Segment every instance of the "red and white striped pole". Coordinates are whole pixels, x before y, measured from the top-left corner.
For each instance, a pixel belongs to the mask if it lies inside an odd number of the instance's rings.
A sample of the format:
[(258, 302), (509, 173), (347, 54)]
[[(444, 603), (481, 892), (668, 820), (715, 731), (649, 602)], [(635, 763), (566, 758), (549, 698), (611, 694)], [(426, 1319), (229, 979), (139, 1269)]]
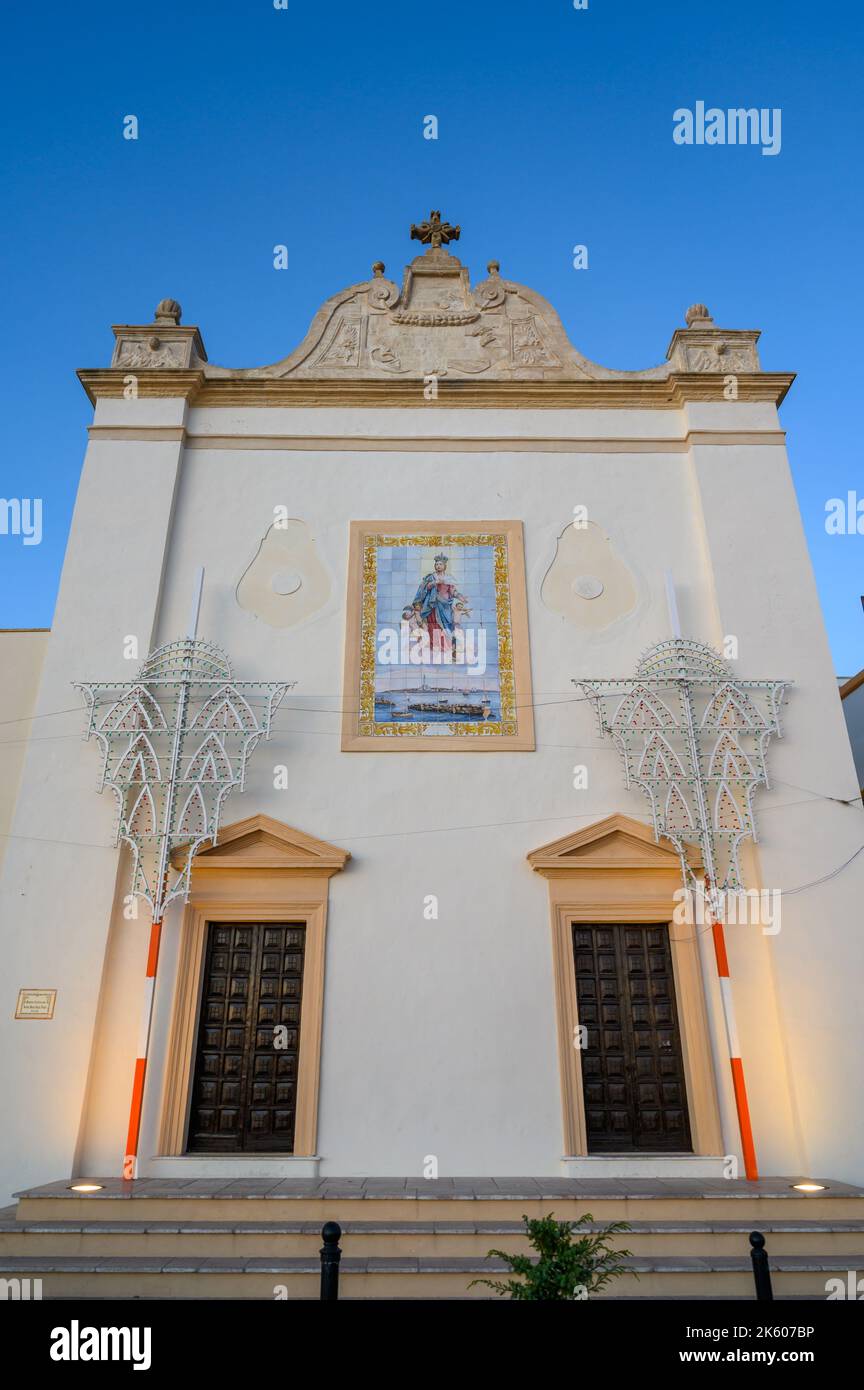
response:
[(733, 993), (723, 926), (710, 905), (710, 882), (706, 878), (706, 903), (708, 907), (707, 915), (712, 932), (723, 1010), (737, 1115), (746, 1177), (755, 1181), (758, 1177), (758, 1169), (749, 1110), (742, 1058), (735, 1017)]
[[(723, 927), (714, 910), (711, 877), (714, 871), (711, 850), (710, 818), (699, 777), (694, 789), (703, 830), (702, 850), (707, 872), (705, 879), (707, 916), (712, 932), (723, 1011), (741, 1145), (746, 1177), (754, 1181), (759, 1177), (734, 1007), (734, 1001)], [(674, 637), (682, 637), (675, 587), (671, 571), (665, 571), (665, 579), (668, 610)], [(690, 754), (695, 776), (700, 760), (691, 700), (688, 692), (683, 699), (687, 719)]]
[[(122, 1174), (124, 1179), (136, 1178), (144, 1092), (152, 1027), (156, 980), (162, 927), (163, 904), (168, 880), (171, 835), (176, 781), (184, 732), (189, 693), (187, 684), (181, 686), (176, 714), (176, 720), (166, 792), (163, 802), (163, 821), (157, 868), (154, 878), (155, 894), (146, 972), (138, 1051), (135, 1063), (128, 1129)], [(204, 574), (203, 568), (196, 572), (191, 613), (187, 633), (188, 642), (187, 671), (191, 662), (191, 643), (196, 639)]]
[(138, 1051), (135, 1064), (129, 1122), (123, 1168), (123, 1179), (132, 1179), (136, 1177), (138, 1149), (144, 1089), (149, 1048), (162, 922), (154, 920), (151, 926), (150, 942), (146, 969), (145, 986)]

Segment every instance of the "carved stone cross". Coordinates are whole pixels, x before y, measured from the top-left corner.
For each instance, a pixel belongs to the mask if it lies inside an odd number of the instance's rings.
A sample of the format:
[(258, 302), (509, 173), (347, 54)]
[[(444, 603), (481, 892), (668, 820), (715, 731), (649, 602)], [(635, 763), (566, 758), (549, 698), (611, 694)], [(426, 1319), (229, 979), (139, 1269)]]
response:
[(420, 224), (412, 224), (410, 231), (410, 238), (419, 240), (423, 245), (430, 245), (433, 250), (438, 249), (442, 246), (459, 239), (461, 229), (458, 225), (454, 227), (447, 222), (442, 222), (440, 211), (432, 210), (429, 220)]

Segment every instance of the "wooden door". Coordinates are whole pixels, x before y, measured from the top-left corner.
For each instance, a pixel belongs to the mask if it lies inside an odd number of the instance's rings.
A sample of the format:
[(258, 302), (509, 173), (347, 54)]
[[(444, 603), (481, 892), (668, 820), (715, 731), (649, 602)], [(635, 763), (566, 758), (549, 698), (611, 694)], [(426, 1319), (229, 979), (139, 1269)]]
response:
[[(296, 1109), (305, 923), (212, 923), (208, 925), (187, 1148), (188, 1152), (293, 1152)], [(275, 1035), (277, 1025), (284, 1025), (285, 1032)]]
[(581, 1049), (582, 1079), (589, 1153), (664, 1152), (692, 1152), (683, 1063), (668, 928), (664, 925), (573, 924), (573, 941), (579, 1023), (587, 1025), (587, 1046)]

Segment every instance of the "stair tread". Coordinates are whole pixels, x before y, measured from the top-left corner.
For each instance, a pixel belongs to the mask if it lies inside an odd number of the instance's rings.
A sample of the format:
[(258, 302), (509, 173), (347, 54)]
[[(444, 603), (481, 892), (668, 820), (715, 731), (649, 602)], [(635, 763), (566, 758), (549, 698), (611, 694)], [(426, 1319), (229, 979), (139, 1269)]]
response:
[[(322, 1220), (240, 1222), (234, 1221), (105, 1221), (17, 1219), (5, 1217), (0, 1220), (0, 1234), (168, 1234), (307, 1235), (320, 1238)], [(748, 1221), (720, 1220), (682, 1220), (632, 1221), (628, 1222), (631, 1234), (749, 1234), (758, 1220), (762, 1234), (803, 1233), (864, 1233), (864, 1220), (850, 1219), (839, 1220), (763, 1221), (755, 1217)], [(344, 1236), (381, 1234), (406, 1235), (455, 1234), (505, 1235), (525, 1234), (522, 1221), (373, 1221), (345, 1221), (340, 1223)], [(604, 1223), (593, 1222), (581, 1228), (592, 1232), (601, 1229)]]
[[(398, 1200), (414, 1201), (529, 1200), (597, 1200), (766, 1199), (796, 1201), (812, 1200), (811, 1195), (792, 1190), (791, 1184), (802, 1179), (793, 1175), (754, 1180), (681, 1178), (645, 1179), (579, 1179), (540, 1177), (479, 1178), (463, 1177), (428, 1179), (413, 1177), (371, 1178), (246, 1179), (226, 1178), (219, 1179), (143, 1178), (126, 1183), (122, 1179), (93, 1177), (88, 1180), (102, 1184), (102, 1190), (87, 1196), (89, 1202), (158, 1200), (237, 1201), (266, 1199), (270, 1201), (313, 1200), (365, 1201)], [(21, 1190), (15, 1197), (36, 1200), (81, 1200), (81, 1194), (71, 1190), (68, 1179)], [(864, 1198), (864, 1188), (825, 1177), (826, 1190), (817, 1195), (820, 1201), (836, 1198)]]
[[(317, 1254), (309, 1257), (224, 1257), (140, 1256), (126, 1257), (98, 1256), (30, 1256), (0, 1257), (0, 1274), (9, 1275), (80, 1273), (264, 1273), (297, 1274), (321, 1272)], [(507, 1265), (499, 1259), (474, 1256), (368, 1257), (342, 1257), (341, 1273), (440, 1273), (449, 1272), (482, 1273), (506, 1271)], [(670, 1256), (631, 1256), (621, 1260), (626, 1269), (636, 1273), (714, 1272), (719, 1273), (752, 1272), (750, 1256)], [(852, 1258), (864, 1263), (863, 1251), (860, 1257), (845, 1255), (778, 1255), (768, 1259), (773, 1272), (847, 1272)]]

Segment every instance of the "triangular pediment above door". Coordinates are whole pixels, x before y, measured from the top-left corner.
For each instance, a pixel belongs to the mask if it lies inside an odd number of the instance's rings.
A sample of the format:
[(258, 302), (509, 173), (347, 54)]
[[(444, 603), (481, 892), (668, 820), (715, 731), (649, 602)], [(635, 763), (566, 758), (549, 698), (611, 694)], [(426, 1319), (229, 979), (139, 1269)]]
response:
[[(275, 869), (298, 870), (329, 875), (342, 870), (351, 853), (264, 814), (257, 814), (219, 829), (217, 844), (201, 849), (194, 857), (193, 869)], [(176, 850), (171, 860), (179, 856)]]
[(652, 829), (640, 821), (621, 813), (615, 813), (545, 845), (530, 853), (527, 858), (533, 869), (544, 876), (556, 876), (582, 869), (678, 869), (678, 855), (670, 844), (656, 843)]

